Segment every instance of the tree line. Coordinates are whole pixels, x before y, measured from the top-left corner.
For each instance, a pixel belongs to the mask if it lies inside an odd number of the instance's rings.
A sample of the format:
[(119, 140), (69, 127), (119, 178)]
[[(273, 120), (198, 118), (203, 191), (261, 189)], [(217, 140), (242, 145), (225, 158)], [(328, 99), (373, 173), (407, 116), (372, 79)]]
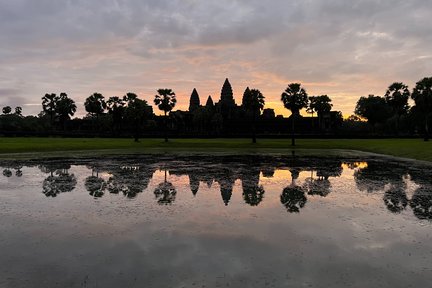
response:
[[(416, 83), (414, 88), (411, 93), (408, 86), (401, 82), (396, 82), (390, 85), (386, 91), (384, 97), (374, 95), (364, 96), (359, 99), (355, 108), (355, 114), (366, 119), (374, 130), (376, 125), (384, 122), (390, 119), (394, 120), (397, 134), (400, 130), (400, 125), (401, 119), (409, 117), (411, 121), (424, 127), (424, 137), (425, 141), (429, 141), (429, 124), (432, 112), (432, 77), (426, 77)], [(410, 98), (414, 101), (415, 105), (411, 107), (408, 102)]]
[[(87, 115), (81, 119), (73, 118), (77, 109), (76, 102), (65, 93), (47, 93), (41, 98), (42, 110), (37, 116), (22, 116), (22, 107), (15, 107), (14, 113), (11, 106), (4, 106), (0, 118), (0, 131), (4, 133), (9, 131), (18, 132), (32, 131), (43, 135), (67, 132), (85, 131), (89, 135), (133, 136), (136, 142), (144, 134), (153, 133), (162, 134), (167, 142), (169, 132), (190, 133), (187, 135), (205, 131), (214, 131), (214, 135), (228, 131), (235, 135), (243, 132), (251, 135), (252, 142), (256, 143), (257, 127), (261, 134), (275, 133), (292, 135), (292, 145), (295, 145), (295, 135), (323, 130), (323, 123), (330, 112), (338, 120), (330, 132), (342, 134), (358, 131), (368, 135), (382, 135), (391, 133), (409, 135), (423, 133), (426, 142), (429, 138), (429, 128), (432, 111), (432, 77), (427, 77), (417, 82), (411, 93), (405, 83), (395, 82), (388, 87), (383, 97), (374, 95), (362, 96), (357, 102), (353, 115), (343, 121), (341, 112), (332, 111), (332, 99), (327, 95), (309, 96), (304, 87), (299, 83), (290, 83), (281, 94), (282, 105), (291, 112), (291, 116), (287, 118), (276, 117), (268, 111), (264, 111), (265, 97), (259, 89), (246, 87), (239, 107), (235, 103), (231, 86), (227, 78), (222, 88), (220, 101), (215, 103), (210, 95), (205, 105), (200, 105), (198, 92), (194, 89), (190, 98), (189, 111), (173, 111), (177, 101), (175, 92), (171, 89), (158, 89), (153, 102), (158, 109), (163, 112), (163, 116), (156, 116), (151, 105), (134, 93), (126, 93), (123, 97), (113, 96), (107, 99), (100, 93), (95, 92), (85, 99), (84, 106)], [(303, 117), (300, 113), (303, 109), (313, 117)], [(411, 108), (408, 101), (411, 97), (415, 104)], [(277, 124), (281, 131), (272, 130)], [(241, 128), (235, 130), (236, 125)]]

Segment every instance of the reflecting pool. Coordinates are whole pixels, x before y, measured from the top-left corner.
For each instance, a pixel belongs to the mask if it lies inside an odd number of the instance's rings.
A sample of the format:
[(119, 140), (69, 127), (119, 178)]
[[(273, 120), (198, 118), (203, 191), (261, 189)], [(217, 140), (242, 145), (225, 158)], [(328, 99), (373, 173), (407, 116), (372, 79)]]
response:
[(115, 157), (104, 159), (55, 159), (0, 162), (0, 287), (429, 287), (432, 279), (432, 166), (415, 162), (403, 162), (388, 158), (372, 157), (306, 157), (284, 156), (189, 156), (143, 155)]

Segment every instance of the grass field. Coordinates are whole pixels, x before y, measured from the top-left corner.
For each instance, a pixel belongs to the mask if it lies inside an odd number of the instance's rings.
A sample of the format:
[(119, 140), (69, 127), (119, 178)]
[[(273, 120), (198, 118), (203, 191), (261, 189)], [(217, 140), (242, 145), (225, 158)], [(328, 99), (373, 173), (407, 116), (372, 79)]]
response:
[[(164, 143), (162, 139), (143, 139), (137, 143), (130, 139), (88, 138), (12, 138), (0, 137), (0, 151), (1, 157), (11, 157), (10, 153), (36, 153), (64, 155), (65, 156), (72, 155), (77, 151), (106, 150), (149, 153), (156, 152), (227, 152), (238, 153), (286, 151), (292, 149), (290, 139), (258, 139), (258, 144), (252, 144), (250, 139), (171, 139), (168, 143)], [(432, 162), (432, 142), (425, 142), (420, 139), (298, 139), (295, 149), (343, 149), (377, 153)]]

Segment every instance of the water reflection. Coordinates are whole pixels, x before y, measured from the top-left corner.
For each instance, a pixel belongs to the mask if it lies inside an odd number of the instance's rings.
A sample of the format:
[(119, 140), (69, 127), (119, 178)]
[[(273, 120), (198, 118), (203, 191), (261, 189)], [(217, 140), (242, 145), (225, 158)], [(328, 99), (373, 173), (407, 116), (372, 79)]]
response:
[[(310, 170), (311, 176), (307, 178), (303, 187), (307, 192), (308, 195), (317, 195), (322, 197), (326, 197), (331, 191), (331, 186), (330, 177), (340, 177), (343, 170), (341, 161), (331, 162), (331, 165), (324, 167), (316, 167), (316, 172), (312, 169)], [(314, 177), (314, 172), (316, 174)]]
[(191, 287), (314, 287), (428, 287), (432, 271), (430, 263), (432, 215), (431, 166), (413, 165), (381, 158), (367, 158), (367, 163), (358, 158), (223, 156), (140, 156), (109, 159), (85, 159), (34, 161), (13, 161), (0, 163), (0, 213), (1, 217), (0, 266), (0, 287), (174, 287), (178, 286)]
[(140, 166), (128, 165), (119, 165), (121, 166), (116, 166), (106, 171), (106, 173), (111, 175), (107, 183), (107, 189), (110, 193), (117, 194), (121, 193), (128, 198), (135, 198), (138, 194), (147, 189), (149, 182), (154, 172), (144, 167)]
[(391, 183), (389, 189), (385, 191), (385, 193), (383, 199), (386, 206), (388, 210), (394, 213), (399, 213), (405, 209), (408, 204), (408, 199), (406, 193), (406, 186), (404, 182), (400, 180), (400, 183)]
[[(16, 177), (21, 177), (23, 174), (22, 170), (23, 166), (15, 164), (15, 165), (8, 167), (4, 168), (3, 171), (2, 175), (8, 178), (11, 177), (15, 174)], [(14, 171), (14, 172), (12, 171), (13, 169)]]
[[(389, 212), (399, 214), (409, 208), (418, 219), (432, 219), (432, 183), (428, 170), (416, 167), (410, 167), (403, 163), (373, 159), (363, 163), (355, 159), (345, 159), (286, 157), (265, 158), (256, 156), (246, 157), (181, 158), (160, 158), (147, 156), (142, 158), (134, 159), (122, 158), (109, 161), (100, 161), (92, 159), (76, 161), (70, 160), (16, 162), (2, 163), (3, 176), (7, 178), (20, 177), (25, 178), (24, 167), (38, 167), (41, 172), (48, 175), (41, 181), (42, 193), (47, 197), (55, 197), (62, 193), (73, 191), (77, 185), (78, 176), (72, 171), (72, 167), (86, 167), (87, 174), (83, 179), (83, 186), (92, 198), (102, 198), (106, 193), (123, 195), (132, 200), (148, 188), (157, 171), (163, 171), (164, 178), (162, 182), (154, 184), (152, 192), (157, 203), (161, 205), (171, 205), (175, 203), (177, 195), (176, 182), (170, 179), (170, 175), (178, 177), (187, 177), (187, 183), (181, 182), (181, 186), (187, 185), (193, 196), (198, 195), (202, 183), (209, 189), (219, 189), (220, 198), (224, 205), (228, 206), (232, 200), (234, 188), (239, 180), (242, 200), (246, 205), (257, 206), (266, 201), (266, 192), (262, 180), (281, 183), (279, 202), (288, 213), (298, 213), (307, 206), (308, 201), (315, 198), (326, 197), (332, 193), (334, 184), (341, 181), (354, 181), (358, 193), (377, 194), (382, 193), (382, 204)], [(277, 171), (288, 171), (290, 177), (279, 178)], [(417, 186), (409, 188), (407, 184), (412, 183)]]
[(249, 170), (245, 169), (242, 173), (240, 177), (242, 184), (242, 188), (243, 192), (242, 194), (244, 202), (252, 206), (258, 206), (264, 198), (264, 194), (265, 192), (263, 186), (259, 184), (261, 170), (257, 168), (253, 167)]
[(72, 167), (68, 164), (58, 163), (54, 163), (50, 164), (45, 164), (38, 166), (42, 173), (45, 173), (50, 175), (44, 179), (42, 185), (42, 193), (47, 197), (55, 197), (61, 193), (70, 192), (75, 189), (76, 183), (77, 185), (77, 180), (74, 174), (70, 174), (68, 170)]
[(410, 205), (413, 211), (415, 216), (420, 219), (426, 219), (431, 220), (432, 218), (432, 197), (431, 188), (429, 187), (419, 187), (414, 193), (412, 198), (410, 202)]
[(164, 173), (164, 182), (160, 183), (154, 191), (155, 198), (157, 199), (157, 203), (161, 205), (168, 205), (172, 204), (175, 200), (177, 192), (173, 184), (172, 183), (167, 181), (167, 171), (165, 168)]

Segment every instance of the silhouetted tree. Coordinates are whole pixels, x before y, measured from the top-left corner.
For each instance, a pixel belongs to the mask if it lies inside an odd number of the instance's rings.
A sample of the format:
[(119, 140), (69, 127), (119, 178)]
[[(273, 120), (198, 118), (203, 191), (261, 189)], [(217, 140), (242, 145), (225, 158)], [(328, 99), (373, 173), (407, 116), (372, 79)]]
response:
[(243, 104), (242, 104), (245, 109), (251, 113), (252, 119), (252, 142), (256, 144), (256, 119), (264, 107), (265, 102), (263, 94), (257, 89), (255, 89), (249, 90), (249, 88), (246, 88), (250, 91), (245, 91), (246, 96), (243, 97)]
[[(130, 97), (126, 110), (126, 116), (132, 124), (134, 132), (134, 141), (138, 143), (141, 131), (141, 128), (146, 120), (149, 118), (152, 113), (152, 109), (145, 100), (142, 100), (136, 97)], [(133, 94), (132, 92), (127, 94)]]
[(164, 111), (165, 126), (164, 130), (165, 138), (165, 142), (168, 142), (167, 129), (167, 112), (171, 111), (175, 106), (177, 101), (175, 93), (170, 89), (159, 89), (157, 90), (158, 94), (155, 97), (154, 102), (158, 107), (161, 111)]
[(10, 106), (6, 106), (2, 108), (2, 110), (3, 114), (7, 115), (11, 113), (12, 109)]
[(390, 115), (390, 110), (388, 105), (383, 97), (373, 95), (369, 95), (367, 98), (363, 96), (359, 99), (355, 108), (355, 114), (366, 119), (371, 126), (375, 129), (375, 124), (385, 121)]
[(60, 125), (65, 129), (65, 122), (71, 118), (75, 113), (77, 108), (74, 101), (70, 98), (68, 97), (66, 93), (61, 93), (58, 99), (56, 106), (56, 112), (59, 118)]
[(57, 110), (57, 104), (59, 100), (59, 98), (55, 93), (51, 93), (51, 94), (46, 93), (42, 98), (42, 102), (43, 112), (49, 116), (50, 118), (50, 122), (51, 126), (53, 126), (54, 120)]
[(191, 112), (193, 112), (200, 107), (200, 100), (199, 95), (196, 89), (194, 88), (190, 97), (189, 110)]
[(309, 102), (307, 108), (306, 106), (306, 111), (307, 113), (312, 115), (311, 120), (312, 125), (311, 126), (313, 131), (314, 129), (314, 121), (313, 116), (314, 118), (314, 114), (316, 111), (314, 109), (314, 104), (316, 100), (316, 96), (310, 96), (309, 98)]
[(422, 115), (424, 118), (424, 125), (425, 133), (424, 140), (427, 141), (429, 140), (429, 125), (430, 117), (432, 114), (432, 77), (427, 78), (427, 77), (417, 82), (412, 94), (412, 98), (415, 102), (417, 109)]
[(407, 114), (409, 108), (408, 101), (410, 94), (409, 89), (408, 91), (408, 86), (400, 82), (395, 82), (389, 86), (385, 94), (385, 98), (386, 102), (391, 108), (393, 113), (396, 117), (396, 133), (399, 133), (399, 125), (401, 116)]
[(104, 97), (102, 94), (95, 92), (85, 100), (84, 107), (85, 105), (85, 109), (92, 117), (96, 117), (97, 122), (99, 122), (99, 115), (102, 115), (107, 107)]
[(121, 125), (125, 108), (125, 102), (120, 98), (116, 96), (112, 96), (114, 97), (110, 97), (106, 103), (107, 104), (108, 112), (111, 114), (113, 123), (113, 131), (117, 131), (121, 129)]
[(16, 107), (15, 108), (15, 115), (20, 116), (22, 116), (22, 107), (18, 106)]
[(308, 101), (308, 97), (305, 89), (301, 87), (301, 83), (292, 83), (288, 85), (288, 86), (282, 94), (281, 99), (283, 103), (285, 108), (291, 111), (292, 115), (291, 114), (292, 132), (292, 146), (295, 146), (295, 118), (299, 116), (300, 110), (307, 107)]
[(313, 117), (313, 112), (317, 112), (318, 118), (319, 127), (321, 128), (322, 116), (325, 112), (326, 113), (330, 112), (333, 105), (331, 103), (331, 99), (326, 95), (322, 95), (320, 96), (313, 96), (309, 97), (309, 104), (308, 108), (312, 111), (312, 115)]

